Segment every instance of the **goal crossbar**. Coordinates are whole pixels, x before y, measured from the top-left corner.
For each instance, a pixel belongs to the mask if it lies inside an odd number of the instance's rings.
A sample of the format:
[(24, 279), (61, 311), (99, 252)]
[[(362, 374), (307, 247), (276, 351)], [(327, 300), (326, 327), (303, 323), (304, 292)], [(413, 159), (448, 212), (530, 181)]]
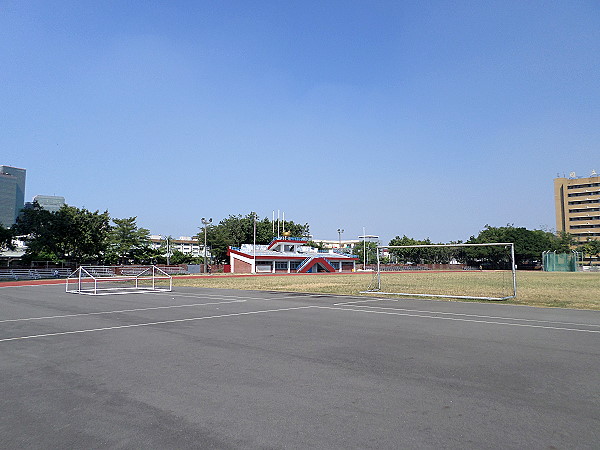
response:
[(494, 246), (510, 246), (514, 248), (514, 243), (460, 243), (458, 244), (432, 244), (410, 245), (403, 245), (399, 246), (389, 245), (380, 245), (376, 247), (379, 249), (402, 248), (414, 248), (437, 247), (471, 247)]
[[(491, 300), (507, 300), (516, 297), (517, 293), (516, 268), (515, 260), (514, 243), (506, 242), (498, 243), (469, 243), (447, 244), (435, 244), (395, 245), (378, 245), (376, 253), (377, 260), (376, 264), (375, 281), (367, 290), (359, 292), (365, 294), (373, 294), (405, 296), (422, 297), (455, 298), (460, 299)], [(407, 249), (430, 248), (478, 247), (500, 247), (510, 248), (510, 267), (512, 278), (512, 291), (510, 295), (496, 296), (455, 295), (418, 293), (400, 292), (386, 292), (382, 290), (381, 275), (381, 261), (380, 254), (382, 249)]]

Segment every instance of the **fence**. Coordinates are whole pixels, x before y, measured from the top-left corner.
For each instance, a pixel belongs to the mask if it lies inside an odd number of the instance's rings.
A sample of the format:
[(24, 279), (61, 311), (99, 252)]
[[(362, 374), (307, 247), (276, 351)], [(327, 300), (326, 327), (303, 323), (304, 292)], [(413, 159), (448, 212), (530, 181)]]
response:
[(578, 252), (574, 251), (570, 253), (561, 253), (551, 252), (543, 252), (542, 256), (543, 264), (543, 270), (550, 272), (573, 272), (577, 271)]
[[(428, 270), (447, 271), (454, 270), (458, 271), (467, 270), (478, 270), (479, 268), (468, 266), (464, 264), (417, 264), (413, 265), (401, 264), (381, 264), (379, 270), (383, 272), (410, 271), (421, 271)], [(372, 270), (377, 271), (377, 264), (367, 264), (366, 266), (360, 265), (359, 267), (365, 270)]]

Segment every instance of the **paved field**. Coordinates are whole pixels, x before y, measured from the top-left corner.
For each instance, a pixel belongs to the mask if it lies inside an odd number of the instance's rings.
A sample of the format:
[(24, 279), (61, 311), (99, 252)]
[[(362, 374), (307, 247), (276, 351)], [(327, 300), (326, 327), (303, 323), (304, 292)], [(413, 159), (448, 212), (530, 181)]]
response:
[(409, 300), (373, 299), (280, 293), (179, 288), (172, 293), (116, 295), (95, 297), (65, 294), (63, 286), (0, 287), (0, 448), (509, 448), (598, 448), (600, 437), (600, 312), (542, 309), (500, 305)]

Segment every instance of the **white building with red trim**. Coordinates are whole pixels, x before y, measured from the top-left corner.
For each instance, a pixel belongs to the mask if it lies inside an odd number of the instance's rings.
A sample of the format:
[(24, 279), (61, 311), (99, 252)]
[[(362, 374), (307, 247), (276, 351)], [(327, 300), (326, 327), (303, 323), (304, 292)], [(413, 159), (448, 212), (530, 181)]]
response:
[(306, 239), (289, 237), (280, 237), (275, 239), (268, 245), (243, 244), (240, 248), (230, 247), (227, 253), (230, 259), (231, 272), (236, 273), (305, 273), (328, 272), (350, 272), (355, 270), (355, 264), (358, 257), (337, 252), (336, 249), (322, 250), (308, 246)]

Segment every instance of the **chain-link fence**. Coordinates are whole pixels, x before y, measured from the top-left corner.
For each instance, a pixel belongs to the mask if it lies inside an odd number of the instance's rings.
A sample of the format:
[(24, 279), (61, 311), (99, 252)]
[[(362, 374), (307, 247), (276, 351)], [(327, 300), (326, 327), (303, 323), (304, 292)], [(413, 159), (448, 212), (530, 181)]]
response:
[(573, 272), (577, 271), (577, 263), (579, 256), (577, 252), (573, 251), (569, 253), (558, 253), (554, 252), (543, 252), (543, 270), (551, 272)]

